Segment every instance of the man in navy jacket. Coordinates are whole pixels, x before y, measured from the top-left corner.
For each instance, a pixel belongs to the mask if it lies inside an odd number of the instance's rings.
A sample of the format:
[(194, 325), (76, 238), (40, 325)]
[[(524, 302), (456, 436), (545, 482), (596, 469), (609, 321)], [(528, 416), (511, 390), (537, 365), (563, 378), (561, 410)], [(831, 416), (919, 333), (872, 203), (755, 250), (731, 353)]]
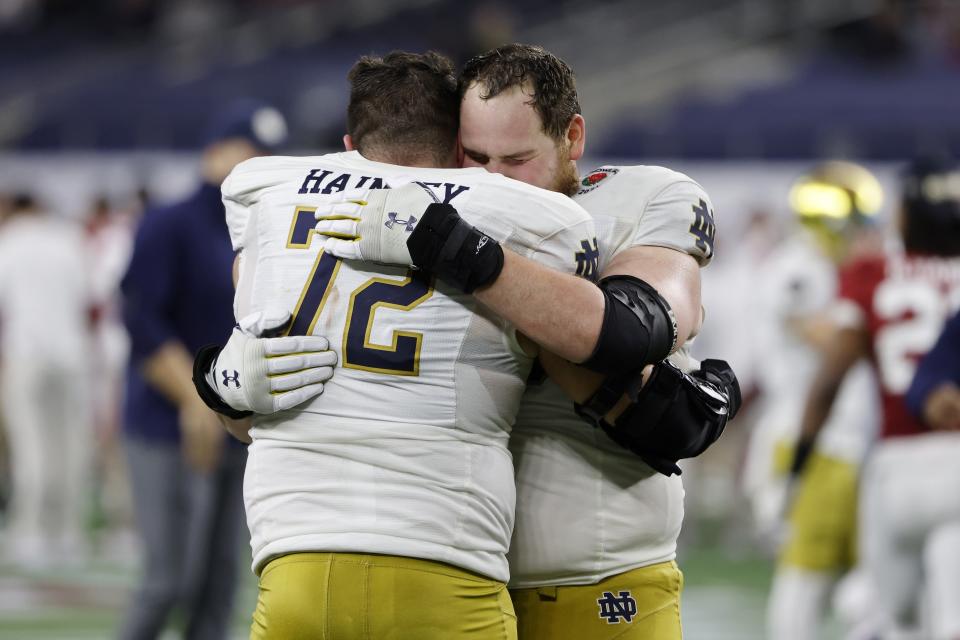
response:
[(212, 126), (200, 161), (201, 185), (190, 197), (176, 204), (146, 212), (136, 235), (131, 261), (122, 283), (125, 322), (132, 341), (123, 416), (125, 441), (138, 526), (145, 554), (144, 572), (126, 613), (118, 636), (126, 640), (158, 638), (173, 608), (181, 607), (186, 621), (185, 638), (225, 638), (228, 634), (241, 543), (249, 541), (245, 527), (242, 484), (246, 455), (245, 445), (227, 437), (221, 423), (196, 394), (191, 379), (194, 352), (205, 344), (218, 341), (234, 327), (232, 269), (233, 257), (219, 185), (237, 163), (267, 152), (285, 138), (286, 126), (278, 111), (255, 102), (240, 102), (219, 115)]

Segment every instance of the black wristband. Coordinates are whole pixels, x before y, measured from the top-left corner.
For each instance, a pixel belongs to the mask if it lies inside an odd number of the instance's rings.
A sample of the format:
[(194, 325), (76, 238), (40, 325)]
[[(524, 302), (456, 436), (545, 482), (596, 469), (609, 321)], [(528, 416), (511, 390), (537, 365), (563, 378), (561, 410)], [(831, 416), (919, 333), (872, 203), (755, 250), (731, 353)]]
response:
[(192, 380), (199, 397), (212, 410), (231, 419), (240, 419), (250, 416), (254, 412), (236, 410), (225, 403), (215, 391), (211, 389), (206, 380), (206, 374), (212, 364), (216, 359), (223, 347), (219, 345), (207, 345), (199, 349), (194, 360)]
[(795, 477), (799, 475), (803, 470), (814, 448), (815, 442), (814, 438), (805, 437), (801, 436), (795, 444), (794, 455), (790, 469), (790, 475)]
[(503, 251), (498, 242), (461, 219), (454, 207), (448, 204), (433, 203), (426, 208), (421, 220), (407, 240), (407, 244), (414, 266), (435, 276), (442, 281), (466, 293), (472, 293), (475, 289), (492, 283), (499, 275), (503, 266)]

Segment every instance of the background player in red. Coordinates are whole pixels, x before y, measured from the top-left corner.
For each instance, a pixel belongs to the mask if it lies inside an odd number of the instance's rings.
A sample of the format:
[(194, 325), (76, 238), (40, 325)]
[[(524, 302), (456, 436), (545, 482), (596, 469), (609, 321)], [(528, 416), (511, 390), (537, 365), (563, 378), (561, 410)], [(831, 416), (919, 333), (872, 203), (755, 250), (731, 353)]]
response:
[[(808, 396), (798, 448), (799, 465), (826, 419), (843, 377), (860, 358), (868, 357), (876, 371), (882, 402), (881, 441), (871, 454), (864, 476), (861, 503), (861, 558), (875, 594), (885, 638), (960, 638), (960, 566), (960, 526), (939, 531), (941, 526), (960, 519), (960, 508), (954, 487), (960, 487), (960, 433), (932, 433), (909, 413), (904, 398), (920, 357), (932, 347), (950, 313), (960, 305), (960, 169), (946, 160), (925, 160), (914, 163), (904, 175), (902, 206), (896, 222), (903, 246), (853, 262), (841, 272), (840, 299), (836, 312), (838, 327)], [(917, 614), (917, 597), (924, 581), (928, 598), (923, 621)]]

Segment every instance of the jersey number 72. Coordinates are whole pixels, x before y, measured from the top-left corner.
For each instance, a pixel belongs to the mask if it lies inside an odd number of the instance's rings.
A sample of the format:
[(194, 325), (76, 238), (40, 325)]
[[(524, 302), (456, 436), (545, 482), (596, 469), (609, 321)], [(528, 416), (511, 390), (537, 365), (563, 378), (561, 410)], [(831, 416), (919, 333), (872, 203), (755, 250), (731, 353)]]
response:
[[(392, 345), (372, 344), (370, 337), (377, 309), (385, 308), (409, 311), (427, 299), (433, 294), (433, 287), (409, 274), (403, 281), (380, 278), (371, 278), (353, 291), (349, 299), (342, 345), (342, 367), (385, 374), (409, 376), (419, 376), (420, 353), (423, 333), (397, 330), (392, 332)], [(320, 250), (302, 291), (286, 335), (311, 335), (320, 316), (341, 266), (341, 260)], [(315, 208), (297, 207), (294, 214), (286, 247), (293, 249), (308, 249), (312, 240)]]

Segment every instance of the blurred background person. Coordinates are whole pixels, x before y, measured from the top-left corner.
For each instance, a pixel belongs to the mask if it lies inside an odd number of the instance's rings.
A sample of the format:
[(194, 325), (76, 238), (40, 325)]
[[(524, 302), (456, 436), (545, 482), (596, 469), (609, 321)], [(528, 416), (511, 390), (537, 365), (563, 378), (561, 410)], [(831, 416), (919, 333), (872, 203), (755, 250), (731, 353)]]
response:
[(960, 431), (960, 312), (949, 320), (935, 345), (926, 355), (920, 363), (906, 397), (908, 405), (912, 413), (933, 430)]
[(2, 356), (2, 407), (9, 451), (12, 487), (3, 547), (5, 561), (30, 570), (83, 563), (88, 554), (83, 526), (88, 499), (91, 442), (92, 438), (89, 369), (91, 347), (89, 267), (84, 249), (82, 231), (77, 224), (49, 215), (27, 194), (14, 196), (7, 218), (0, 230), (0, 333)]
[(122, 559), (132, 554), (132, 508), (127, 473), (120, 440), (120, 410), (126, 366), (129, 355), (129, 339), (123, 323), (119, 286), (130, 260), (135, 222), (141, 212), (115, 208), (106, 195), (99, 195), (93, 200), (84, 220), (94, 316), (92, 368), (92, 400), (96, 444), (93, 463), (92, 525), (95, 530), (96, 552)]
[[(955, 487), (960, 487), (960, 434), (950, 432), (932, 433), (909, 413), (904, 397), (915, 373), (917, 360), (931, 348), (949, 316), (960, 302), (960, 169), (947, 159), (924, 159), (911, 164), (903, 179), (901, 204), (895, 223), (903, 242), (883, 254), (863, 257), (848, 264), (841, 272), (840, 299), (833, 313), (839, 324), (826, 341), (828, 345), (807, 397), (798, 448), (810, 447), (826, 423), (846, 375), (858, 361), (867, 357), (875, 368), (882, 405), (881, 440), (870, 455), (862, 482), (860, 548), (869, 586), (876, 599), (872, 606), (883, 638), (950, 640), (960, 636), (960, 570), (960, 531)], [(921, 609), (919, 595), (925, 589), (926, 601)], [(809, 463), (803, 475), (816, 469)]]
[(246, 446), (228, 436), (216, 416), (197, 396), (192, 382), (193, 353), (202, 346), (219, 341), (234, 327), (232, 268), (234, 256), (228, 235), (219, 185), (237, 163), (268, 152), (286, 139), (286, 124), (278, 111), (261, 103), (246, 101), (231, 105), (214, 119), (200, 162), (201, 184), (192, 196), (180, 203), (146, 212), (136, 234), (130, 264), (122, 283), (124, 316), (131, 344), (123, 422), (137, 524), (144, 552), (144, 571), (126, 612), (119, 633), (120, 638), (134, 640), (158, 638), (175, 606), (183, 610), (186, 638), (222, 639), (228, 635), (241, 545), (248, 541), (241, 487), (246, 458)]
[[(802, 450), (793, 451), (802, 416), (804, 395), (826, 348), (833, 324), (828, 311), (836, 296), (838, 267), (870, 237), (883, 200), (879, 181), (863, 167), (849, 162), (829, 161), (814, 166), (791, 186), (788, 200), (796, 222), (788, 237), (763, 261), (754, 285), (758, 304), (756, 340), (760, 354), (758, 379), (761, 406), (748, 449), (744, 474), (744, 488), (751, 501), (754, 520), (761, 533), (778, 548), (778, 559), (768, 604), (768, 636), (780, 640), (813, 640), (821, 636), (824, 611), (834, 582), (854, 564), (858, 468), (876, 425), (875, 393), (865, 363), (847, 378), (814, 452), (805, 444)], [(809, 458), (809, 470), (796, 488), (790, 462)]]

